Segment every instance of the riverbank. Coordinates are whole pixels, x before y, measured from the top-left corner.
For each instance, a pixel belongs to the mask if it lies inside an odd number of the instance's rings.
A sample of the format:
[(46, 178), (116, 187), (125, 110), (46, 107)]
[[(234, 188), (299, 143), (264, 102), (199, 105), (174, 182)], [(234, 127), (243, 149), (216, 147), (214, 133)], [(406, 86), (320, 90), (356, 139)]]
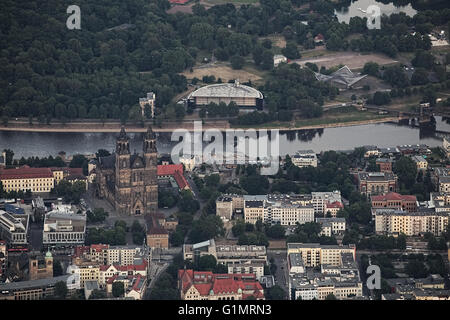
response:
[[(235, 129), (246, 129), (250, 128), (259, 129), (277, 129), (283, 131), (289, 131), (313, 129), (340, 127), (390, 122), (398, 122), (398, 117), (383, 117), (376, 119), (357, 120), (347, 119), (335, 119), (338, 121), (330, 121), (330, 119), (322, 119), (326, 122), (316, 121), (309, 121), (293, 123), (273, 123), (257, 125), (241, 126), (232, 126), (226, 121), (221, 120), (213, 121), (207, 120), (202, 125), (202, 130), (213, 129), (225, 130), (230, 128)], [(53, 123), (49, 125), (43, 124), (35, 124), (31, 125), (25, 121), (18, 120), (9, 122), (7, 126), (0, 125), (0, 131), (38, 132), (61, 133), (110, 133), (119, 132), (122, 126), (119, 122), (104, 122), (106, 123), (88, 121), (84, 122), (72, 122), (64, 124), (60, 123)], [(151, 125), (154, 132), (172, 132), (177, 129), (185, 129), (190, 131), (194, 131), (194, 121), (180, 121), (182, 122), (164, 123), (161, 127), (147, 123), (143, 126), (139, 124), (126, 124), (124, 129), (128, 132), (133, 132), (138, 133), (146, 131), (148, 126)]]

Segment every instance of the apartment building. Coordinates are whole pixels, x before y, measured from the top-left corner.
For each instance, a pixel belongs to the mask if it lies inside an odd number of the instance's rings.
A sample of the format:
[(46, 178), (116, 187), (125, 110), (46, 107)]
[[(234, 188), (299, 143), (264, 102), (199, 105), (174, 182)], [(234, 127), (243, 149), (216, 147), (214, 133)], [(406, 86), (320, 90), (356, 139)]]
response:
[[(303, 255), (303, 252), (297, 252), (289, 253), (289, 246), (288, 249), (288, 257), (289, 279), (288, 289), (290, 294), (289, 297), (292, 300), (302, 299), (303, 300), (310, 300), (314, 299), (321, 300), (325, 300), (328, 295), (333, 294), (339, 299), (348, 299), (352, 297), (362, 297), (362, 284), (359, 273), (358, 267), (356, 263), (354, 253), (343, 250), (336, 255), (332, 253), (332, 259), (324, 259), (324, 263), (320, 263), (320, 273), (314, 267), (319, 265), (313, 265), (308, 255)], [(316, 244), (303, 244), (306, 246), (317, 249)], [(323, 246), (325, 250), (330, 249)], [(333, 263), (329, 265), (330, 260)], [(324, 254), (331, 254), (329, 252)]]
[(106, 292), (108, 296), (112, 296), (112, 287), (115, 282), (119, 282), (123, 283), (124, 287), (124, 298), (136, 300), (142, 300), (145, 294), (147, 287), (147, 278), (139, 274), (135, 275), (130, 275), (126, 276), (120, 275), (116, 275), (108, 279), (106, 286)]
[(0, 237), (6, 241), (9, 246), (14, 246), (18, 245), (20, 246), (24, 246), (28, 245), (29, 219), (29, 215), (25, 214), (15, 214), (7, 213), (6, 211), (0, 210)]
[(244, 218), (246, 223), (255, 224), (259, 220), (264, 221), (264, 211), (265, 203), (267, 200), (267, 195), (254, 195), (250, 196), (244, 195)]
[(204, 255), (212, 255), (216, 258), (217, 262), (227, 265), (231, 263), (243, 263), (248, 261), (266, 263), (267, 259), (266, 246), (248, 245), (234, 245), (216, 244), (214, 238), (197, 244), (183, 244), (183, 256), (184, 260), (193, 261)]
[(380, 172), (392, 172), (393, 162), (393, 160), (389, 158), (377, 158), (376, 161), (376, 165), (380, 168)]
[(316, 218), (316, 222), (321, 224), (322, 228), (320, 235), (322, 235), (330, 237), (336, 235), (342, 235), (345, 233), (346, 227), (346, 223), (345, 218)]
[(415, 155), (410, 158), (414, 161), (414, 162), (416, 165), (418, 171), (426, 171), (428, 167), (428, 163), (424, 156), (420, 155)]
[(433, 167), (431, 176), (434, 186), (438, 188), (438, 192), (441, 193), (450, 193), (450, 168), (442, 167)]
[(446, 193), (432, 192), (430, 194), (430, 201), (428, 201), (428, 206), (432, 208), (437, 212), (450, 212), (450, 194)]
[(303, 261), (305, 267), (315, 267), (323, 264), (332, 265), (341, 265), (341, 253), (350, 253), (353, 255), (353, 259), (355, 259), (356, 249), (355, 245), (351, 244), (347, 245), (321, 245), (317, 243), (287, 243), (287, 252), (288, 256), (292, 253), (301, 253)]
[(402, 210), (392, 209), (377, 209), (374, 211), (375, 215), (375, 232), (379, 234), (395, 235), (403, 233), (408, 236), (415, 236), (429, 232), (439, 237), (446, 229), (449, 222), (449, 214), (446, 212), (435, 212), (435, 210), (431, 208), (420, 208), (420, 210), (416, 212), (406, 212)]
[(342, 200), (340, 191), (336, 190), (331, 192), (311, 192), (311, 201), (316, 215), (321, 215), (325, 216), (329, 211), (332, 216), (336, 216), (337, 211), (343, 208)]
[(147, 277), (149, 272), (148, 268), (149, 264), (146, 259), (142, 259), (139, 261), (133, 263), (135, 264), (125, 265), (104, 265), (100, 266), (99, 278), (98, 283), (103, 287), (105, 286), (110, 278), (117, 276), (135, 276), (139, 275), (145, 278)]
[(86, 229), (86, 215), (73, 212), (70, 206), (60, 206), (55, 207), (53, 210), (46, 214), (44, 218), (43, 239), (43, 245), (69, 245), (84, 244)]
[(318, 163), (317, 159), (317, 155), (311, 150), (301, 150), (296, 152), (296, 154), (291, 157), (291, 160), (294, 165), (301, 168), (304, 167), (312, 166), (313, 167), (317, 167)]
[(227, 267), (228, 269), (228, 274), (253, 274), (255, 275), (257, 280), (259, 281), (264, 275), (264, 268), (265, 264), (263, 263), (254, 263), (251, 262), (247, 263), (229, 263)]
[(332, 217), (336, 217), (338, 211), (344, 207), (342, 201), (340, 191), (335, 191), (331, 192), (314, 192), (310, 195), (300, 194), (279, 194), (257, 195), (224, 195), (218, 198), (216, 202), (216, 214), (226, 221), (230, 220), (235, 212), (239, 213), (242, 209), (246, 222), (254, 224), (260, 219), (264, 222), (273, 224), (278, 223), (285, 226), (294, 225), (297, 223), (313, 222), (313, 215), (322, 215), (331, 214)]
[(189, 261), (198, 261), (199, 258), (206, 255), (211, 255), (215, 257), (218, 264), (224, 264), (228, 269), (228, 273), (245, 273), (254, 274), (259, 280), (264, 274), (264, 266), (267, 262), (267, 254), (265, 246), (247, 245), (216, 245), (214, 238), (200, 243), (183, 245), (183, 259)]
[(152, 249), (146, 246), (135, 246), (131, 245), (123, 246), (113, 246), (102, 244), (93, 244), (89, 246), (77, 246), (72, 257), (72, 263), (76, 265), (88, 264), (99, 265), (114, 265), (125, 266), (137, 264), (137, 261), (141, 261), (138, 259), (144, 259), (151, 262)]
[(230, 196), (225, 195), (220, 197), (216, 200), (216, 215), (219, 216), (222, 220), (227, 221), (231, 220), (233, 215), (233, 198)]
[(293, 201), (289, 195), (274, 195), (244, 196), (244, 216), (245, 222), (255, 224), (259, 219), (265, 223), (278, 224), (285, 226), (294, 225), (298, 223), (302, 224), (314, 221), (314, 208), (311, 204), (307, 205), (300, 204), (294, 200)]
[(100, 266), (90, 265), (69, 265), (65, 273), (71, 275), (75, 275), (80, 278), (79, 279), (81, 288), (82, 287), (84, 287), (86, 281), (94, 281), (99, 282), (100, 280)]
[(0, 182), (1, 180), (5, 192), (17, 191), (21, 191), (25, 192), (29, 190), (34, 193), (48, 193), (55, 187), (55, 179), (50, 168), (32, 168), (28, 166), (22, 166), (22, 167), (10, 169), (0, 169)]

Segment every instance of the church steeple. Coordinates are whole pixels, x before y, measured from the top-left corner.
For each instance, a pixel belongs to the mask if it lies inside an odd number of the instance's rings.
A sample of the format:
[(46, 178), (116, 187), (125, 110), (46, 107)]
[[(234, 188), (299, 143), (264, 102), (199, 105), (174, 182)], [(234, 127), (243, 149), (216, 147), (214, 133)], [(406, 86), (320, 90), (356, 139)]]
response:
[(144, 154), (152, 153), (156, 153), (157, 152), (156, 147), (156, 136), (151, 127), (148, 127), (147, 131), (144, 138), (143, 146), (143, 150)]
[(116, 142), (116, 153), (119, 154), (130, 154), (129, 141), (129, 139), (127, 135), (126, 134), (124, 126), (122, 126), (121, 130)]

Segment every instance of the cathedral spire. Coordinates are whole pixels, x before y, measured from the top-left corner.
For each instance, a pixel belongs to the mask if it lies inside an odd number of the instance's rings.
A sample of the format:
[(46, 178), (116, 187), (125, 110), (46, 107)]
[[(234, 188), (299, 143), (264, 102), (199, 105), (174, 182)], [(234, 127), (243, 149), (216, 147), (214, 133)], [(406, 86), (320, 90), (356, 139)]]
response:
[(125, 128), (122, 124), (121, 129), (121, 130), (118, 138), (122, 140), (126, 139), (128, 138), (125, 131)]
[(147, 130), (146, 134), (145, 139), (156, 139), (156, 136), (151, 127), (150, 125), (147, 129)]

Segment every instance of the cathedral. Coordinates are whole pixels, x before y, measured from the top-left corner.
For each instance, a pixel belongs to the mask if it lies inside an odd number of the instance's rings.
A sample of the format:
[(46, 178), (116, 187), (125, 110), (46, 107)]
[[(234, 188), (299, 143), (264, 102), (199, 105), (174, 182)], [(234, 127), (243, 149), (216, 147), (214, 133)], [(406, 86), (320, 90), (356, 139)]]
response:
[(97, 195), (108, 200), (114, 206), (116, 211), (122, 214), (133, 215), (152, 215), (156, 213), (157, 209), (158, 194), (157, 175), (157, 160), (156, 137), (153, 131), (149, 127), (144, 136), (143, 147), (143, 153), (139, 154), (130, 152), (129, 138), (126, 133), (123, 126), (116, 142), (116, 148), (115, 153), (109, 156), (100, 158), (97, 169)]

